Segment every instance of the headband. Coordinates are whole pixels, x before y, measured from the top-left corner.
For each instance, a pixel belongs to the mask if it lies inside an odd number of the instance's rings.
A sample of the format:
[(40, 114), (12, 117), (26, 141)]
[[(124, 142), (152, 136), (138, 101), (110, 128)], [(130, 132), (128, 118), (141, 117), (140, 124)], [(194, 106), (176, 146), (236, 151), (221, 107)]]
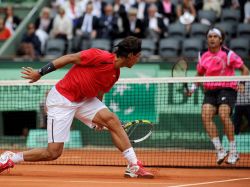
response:
[(208, 36), (211, 34), (215, 34), (221, 38), (222, 36), (222, 34), (220, 30), (216, 28), (211, 28), (213, 29), (210, 29), (207, 35)]

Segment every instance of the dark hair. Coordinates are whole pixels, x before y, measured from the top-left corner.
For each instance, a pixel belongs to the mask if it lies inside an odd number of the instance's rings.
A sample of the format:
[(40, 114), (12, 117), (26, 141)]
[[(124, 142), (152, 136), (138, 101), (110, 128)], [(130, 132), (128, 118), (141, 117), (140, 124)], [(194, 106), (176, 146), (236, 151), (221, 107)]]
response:
[(214, 29), (218, 29), (221, 33), (221, 37), (222, 41), (220, 44), (222, 45), (225, 39), (225, 32), (221, 29), (217, 27), (211, 27), (207, 30), (206, 34), (206, 38), (210, 30)]
[(131, 53), (136, 54), (140, 52), (141, 52), (141, 40), (139, 38), (132, 36), (128, 36), (116, 45), (113, 47), (117, 47), (117, 50), (116, 48), (115, 52), (118, 58), (119, 57), (129, 57), (127, 56)]

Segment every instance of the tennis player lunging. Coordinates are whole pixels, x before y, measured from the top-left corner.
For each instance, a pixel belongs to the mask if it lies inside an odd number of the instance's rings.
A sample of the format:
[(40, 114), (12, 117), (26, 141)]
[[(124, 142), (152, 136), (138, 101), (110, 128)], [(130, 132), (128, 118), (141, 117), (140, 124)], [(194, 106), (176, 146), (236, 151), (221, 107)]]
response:
[[(217, 152), (217, 164), (222, 164), (222, 163), (228, 155), (226, 163), (231, 164), (235, 164), (239, 159), (239, 154), (237, 153), (236, 144), (234, 137), (234, 127), (230, 117), (234, 106), (236, 101), (237, 94), (237, 90), (242, 91), (244, 90), (244, 82), (240, 82), (238, 86), (236, 82), (209, 82), (203, 84), (205, 95), (202, 107), (202, 119), (205, 129), (212, 141)], [(199, 54), (199, 60), (197, 66), (197, 76), (235, 76), (235, 69), (239, 69), (242, 75), (248, 75), (249, 71), (239, 56), (231, 50), (222, 46), (225, 36), (221, 30), (217, 28), (212, 28), (207, 31), (206, 37), (207, 37), (208, 50), (204, 51)], [(216, 126), (213, 120), (214, 116), (218, 113), (224, 127), (224, 131), (229, 141), (229, 154), (222, 146), (218, 134)]]
[(47, 161), (54, 160), (61, 156), (65, 142), (69, 141), (70, 128), (73, 118), (75, 117), (93, 129), (96, 125), (100, 128), (106, 127), (110, 131), (114, 144), (122, 153), (125, 158), (128, 162), (128, 166), (125, 172), (125, 177), (137, 178), (153, 178), (154, 176), (143, 168), (142, 163), (138, 160), (127, 136), (119, 121), (118, 117), (107, 108), (101, 101), (104, 93), (108, 92), (113, 86), (118, 79), (120, 74), (120, 68), (126, 67), (130, 68), (138, 62), (140, 56), (141, 46), (141, 42), (138, 38), (129, 36), (119, 43), (114, 53), (94, 48), (82, 51), (78, 53), (63, 56), (46, 65), (39, 70), (35, 70), (29, 67), (23, 68), (22, 77), (30, 80), (31, 83), (38, 81), (42, 76), (55, 70), (63, 67), (68, 64), (74, 64), (65, 76), (52, 88), (47, 97), (46, 105), (48, 110), (48, 120), (47, 124), (48, 138), (48, 147), (45, 149), (35, 149), (17, 153), (13, 153), (8, 151), (1, 155), (0, 164), (0, 172), (14, 166), (14, 164), (23, 161)]

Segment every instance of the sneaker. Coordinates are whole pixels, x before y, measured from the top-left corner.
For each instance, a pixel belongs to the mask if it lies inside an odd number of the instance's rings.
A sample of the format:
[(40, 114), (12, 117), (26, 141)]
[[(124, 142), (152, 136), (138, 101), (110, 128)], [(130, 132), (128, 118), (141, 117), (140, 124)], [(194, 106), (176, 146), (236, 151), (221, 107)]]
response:
[(132, 164), (128, 165), (124, 175), (124, 177), (131, 178), (154, 178), (154, 175), (151, 173), (145, 170), (145, 169), (140, 161), (137, 161), (137, 164)]
[(4, 153), (0, 155), (0, 173), (4, 171), (4, 170), (8, 170), (9, 168), (13, 168), (14, 166), (14, 162), (10, 159), (11, 157), (14, 153), (9, 151), (8, 151), (4, 152)]
[(217, 154), (217, 163), (218, 165), (222, 164), (226, 157), (227, 157), (228, 153), (228, 151), (226, 151), (223, 149), (222, 149), (218, 151)]
[(236, 152), (230, 152), (228, 158), (226, 162), (228, 164), (236, 164), (236, 163), (240, 158), (238, 153)]

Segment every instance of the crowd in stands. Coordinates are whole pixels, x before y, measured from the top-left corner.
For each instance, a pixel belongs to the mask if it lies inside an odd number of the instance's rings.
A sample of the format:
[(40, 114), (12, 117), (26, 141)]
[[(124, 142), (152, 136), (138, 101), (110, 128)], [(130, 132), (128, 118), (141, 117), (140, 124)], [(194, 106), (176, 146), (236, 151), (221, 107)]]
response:
[[(62, 54), (74, 52), (93, 47), (93, 41), (102, 39), (110, 41), (110, 47), (105, 49), (111, 49), (115, 41), (130, 35), (136, 36), (145, 40), (145, 45), (147, 45), (146, 40), (151, 40), (151, 47), (154, 46), (153, 51), (150, 55), (161, 55), (160, 48), (165, 43), (174, 39), (178, 41), (176, 45), (179, 46), (175, 55), (168, 53), (164, 55), (177, 56), (183, 51), (184, 41), (197, 36), (192, 33), (195, 28), (205, 28), (202, 33), (199, 31), (201, 42), (204, 42), (201, 38), (205, 39), (204, 32), (212, 25), (220, 26), (225, 30), (227, 35), (231, 35), (228, 39), (238, 38), (236, 29), (239, 24), (250, 25), (250, 0), (53, 0), (50, 7), (44, 7), (41, 12), (35, 23), (30, 23), (27, 28), (27, 32), (24, 35), (17, 54), (21, 56), (29, 56), (33, 58), (49, 55), (48, 44), (52, 39), (55, 43), (60, 40), (64, 48)], [(0, 20), (0, 40), (6, 39), (12, 35), (20, 22), (20, 19), (14, 15), (11, 7), (6, 9), (6, 16), (4, 20)], [(240, 16), (232, 15), (236, 20), (222, 19), (228, 9), (232, 13), (236, 13)], [(208, 16), (201, 16), (207, 12), (211, 14)], [(227, 30), (229, 24), (232, 32)], [(248, 44), (248, 57), (250, 48)], [(204, 43), (199, 48), (205, 47)], [(164, 42), (163, 39), (169, 39)], [(226, 27), (224, 22), (227, 22)]]

